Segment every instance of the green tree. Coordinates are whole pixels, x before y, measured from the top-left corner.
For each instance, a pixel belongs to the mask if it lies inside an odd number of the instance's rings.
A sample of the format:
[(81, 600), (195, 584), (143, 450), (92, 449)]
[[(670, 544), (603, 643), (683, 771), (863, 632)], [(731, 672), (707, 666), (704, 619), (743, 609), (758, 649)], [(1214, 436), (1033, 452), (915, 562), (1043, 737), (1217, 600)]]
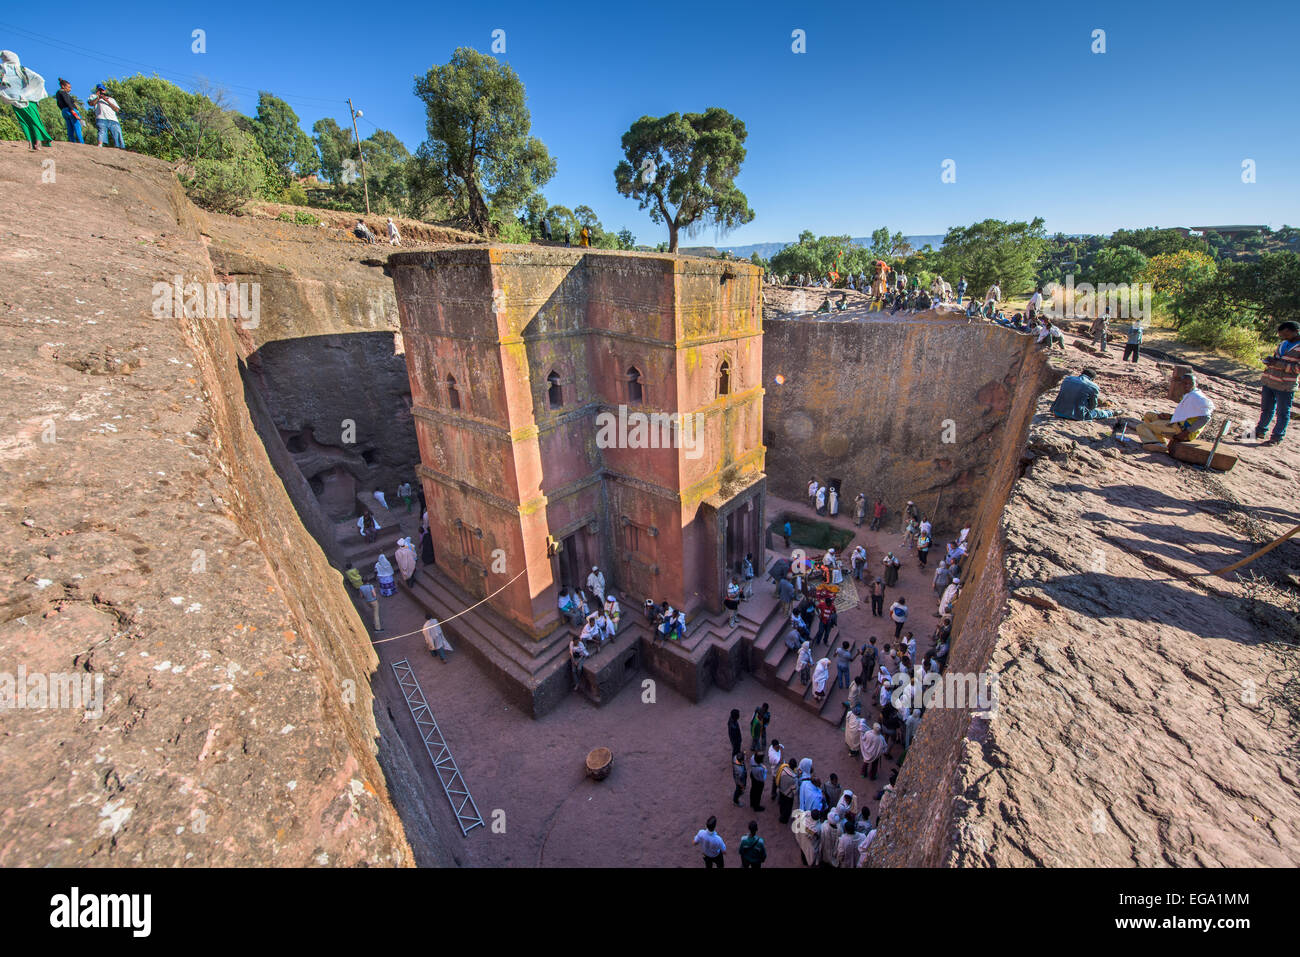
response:
[(1188, 236), (1175, 229), (1147, 227), (1136, 229), (1116, 229), (1105, 243), (1108, 247), (1130, 246), (1149, 258), (1159, 255), (1173, 253), (1183, 250), (1211, 253), (1210, 245), (1204, 238)]
[(669, 252), (677, 253), (680, 230), (691, 234), (709, 223), (727, 231), (754, 219), (746, 198), (734, 183), (746, 154), (744, 145), (747, 135), (744, 123), (722, 108), (710, 107), (703, 113), (674, 113), (658, 118), (643, 116), (621, 137), (625, 159), (618, 164), (614, 173), (618, 193), (638, 200), (640, 209), (649, 209), (651, 220), (669, 225)]
[(278, 195), (276, 184), (278, 174), (252, 135), (237, 128), (232, 123), (222, 134), (218, 149), (214, 154), (201, 157), (193, 165), (193, 173), (180, 175), (182, 182), (191, 198), (199, 205), (217, 212), (234, 213), (250, 199), (261, 197), (269, 198)]
[(831, 236), (815, 237), (811, 231), (804, 230), (801, 234), (797, 243), (786, 246), (772, 257), (769, 265), (770, 271), (778, 274), (795, 276), (805, 274), (813, 278), (825, 277), (833, 271), (839, 273), (841, 282), (846, 282), (849, 275), (865, 274), (870, 276), (874, 271), (872, 254), (869, 249), (856, 244), (847, 236)]
[(307, 176), (319, 169), (319, 160), (314, 143), (300, 127), (298, 116), (286, 102), (263, 90), (259, 94), (258, 111), (252, 122), (252, 133), (264, 153), (276, 168), (285, 186), (297, 176)]
[[(390, 213), (403, 212), (409, 208), (409, 187), (407, 166), (412, 157), (401, 141), (390, 131), (377, 128), (374, 133), (361, 142), (361, 147), (365, 161), (365, 172), (372, 208), (379, 212)], [(357, 179), (346, 187), (347, 194), (357, 209), (364, 207), (363, 184)]]
[(1044, 220), (1040, 216), (1029, 222), (1006, 222), (988, 219), (966, 227), (951, 227), (945, 236), (938, 271), (945, 275), (965, 275), (971, 289), (982, 290), (997, 281), (1004, 293), (1012, 295), (1029, 291), (1034, 285), (1038, 260), (1047, 243), (1043, 228)]
[(511, 214), (555, 174), (555, 163), (540, 140), (530, 135), (531, 123), (522, 82), (510, 67), (464, 46), (455, 51), (449, 64), (432, 67), (425, 76), (416, 78), (415, 91), (427, 109), (427, 138), (418, 151), (425, 158), (424, 173), (435, 178), (463, 209), (471, 227), (485, 233), (491, 229), (489, 205), (502, 214)]
[(581, 228), (574, 212), (564, 205), (556, 205), (548, 208), (546, 216), (553, 239), (557, 241), (563, 241), (567, 238), (569, 242), (577, 242)]
[(635, 237), (631, 231), (624, 227), (617, 233), (618, 249), (630, 250), (635, 248), (636, 242)]
[(1148, 261), (1147, 257), (1133, 247), (1124, 245), (1105, 247), (1098, 252), (1087, 274), (1092, 283), (1113, 283), (1118, 284), (1135, 282), (1145, 269)]
[(318, 153), (318, 164), (322, 177), (331, 184), (336, 186), (340, 185), (343, 177), (346, 160), (354, 157), (355, 148), (351, 131), (343, 129), (333, 118), (327, 117), (313, 123), (314, 144)]
[(881, 227), (873, 231), (870, 240), (869, 252), (873, 258), (890, 262), (897, 258), (905, 257), (912, 253), (912, 248), (901, 232), (890, 233), (887, 227)]
[(1158, 254), (1150, 258), (1141, 279), (1152, 284), (1154, 293), (1170, 308), (1176, 327), (1181, 327), (1188, 316), (1190, 307), (1197, 302), (1205, 286), (1213, 281), (1218, 271), (1215, 261), (1207, 252), (1182, 249), (1177, 251)]
[(1207, 314), (1231, 325), (1248, 325), (1264, 335), (1273, 333), (1278, 322), (1289, 320), (1300, 321), (1300, 255), (1286, 251), (1262, 253), (1258, 259), (1225, 263), (1219, 266), (1211, 280), (1190, 285), (1184, 300), (1188, 311)]

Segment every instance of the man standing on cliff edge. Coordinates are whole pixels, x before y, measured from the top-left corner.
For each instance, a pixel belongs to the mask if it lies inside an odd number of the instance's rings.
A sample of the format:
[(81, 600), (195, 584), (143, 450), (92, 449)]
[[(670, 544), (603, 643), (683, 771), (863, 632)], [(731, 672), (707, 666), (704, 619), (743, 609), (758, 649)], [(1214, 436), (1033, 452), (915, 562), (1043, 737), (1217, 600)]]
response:
[(1281, 340), (1273, 355), (1264, 359), (1265, 367), (1261, 382), (1261, 415), (1255, 431), (1255, 439), (1263, 439), (1276, 413), (1276, 418), (1271, 436), (1263, 445), (1274, 445), (1280, 443), (1286, 433), (1291, 411), (1291, 406), (1300, 376), (1300, 325), (1293, 321), (1286, 321), (1276, 327)]

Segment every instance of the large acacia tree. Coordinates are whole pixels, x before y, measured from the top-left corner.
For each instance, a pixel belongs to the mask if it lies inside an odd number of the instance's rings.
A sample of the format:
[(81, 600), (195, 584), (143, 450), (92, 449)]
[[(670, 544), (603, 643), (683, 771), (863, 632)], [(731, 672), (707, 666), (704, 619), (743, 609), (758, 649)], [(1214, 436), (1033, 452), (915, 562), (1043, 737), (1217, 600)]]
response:
[(711, 224), (727, 230), (754, 220), (746, 198), (733, 182), (746, 155), (744, 144), (747, 134), (744, 123), (724, 109), (714, 107), (702, 113), (672, 114), (659, 118), (643, 116), (621, 137), (625, 158), (614, 171), (618, 193), (638, 200), (640, 209), (649, 209), (652, 221), (667, 223), (669, 230), (669, 252), (677, 252), (680, 230), (690, 231)]
[(522, 82), (509, 66), (464, 46), (456, 50), (448, 64), (432, 67), (425, 76), (416, 78), (415, 91), (427, 109), (427, 140), (419, 147), (420, 168), (443, 181), (442, 185), (462, 208), (471, 227), (486, 234), (491, 230), (491, 213), (510, 215), (555, 174), (555, 162), (539, 139), (530, 135), (531, 122)]

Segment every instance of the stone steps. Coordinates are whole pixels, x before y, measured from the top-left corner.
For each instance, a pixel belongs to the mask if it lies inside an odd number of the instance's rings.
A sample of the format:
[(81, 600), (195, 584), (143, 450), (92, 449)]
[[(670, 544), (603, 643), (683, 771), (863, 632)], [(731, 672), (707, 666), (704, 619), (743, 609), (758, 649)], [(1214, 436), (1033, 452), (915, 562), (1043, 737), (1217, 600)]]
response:
[(373, 577), (373, 565), (381, 552), (389, 556), (391, 563), (398, 539), (404, 537), (401, 527), (395, 524), (381, 526), (373, 541), (367, 541), (360, 536), (354, 520), (336, 525), (336, 540), (340, 547), (340, 561), (352, 564), (361, 571), (364, 577)]
[(568, 629), (560, 629), (540, 641), (534, 641), (485, 604), (463, 614), (458, 614), (476, 602), (434, 567), (422, 567), (411, 587), (399, 582), (399, 586), (428, 613), (442, 621), (451, 618), (444, 626), (455, 647), (467, 650), (514, 702), (537, 717), (555, 705), (572, 686), (569, 670)]

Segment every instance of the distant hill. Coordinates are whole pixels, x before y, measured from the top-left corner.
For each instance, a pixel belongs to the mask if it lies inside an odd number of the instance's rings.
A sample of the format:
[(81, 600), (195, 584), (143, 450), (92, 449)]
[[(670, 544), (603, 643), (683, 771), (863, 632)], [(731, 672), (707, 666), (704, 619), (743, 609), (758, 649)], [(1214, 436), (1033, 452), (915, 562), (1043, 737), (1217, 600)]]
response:
[[(738, 258), (750, 258), (755, 251), (764, 259), (769, 259), (778, 252), (796, 241), (792, 241), (751, 244), (740, 246), (718, 246), (719, 250), (728, 252)], [(928, 244), (937, 249), (942, 245), (944, 235), (924, 235), (906, 236), (907, 240), (915, 249), (919, 249)], [(863, 246), (869, 246), (871, 241), (869, 237), (852, 238), (853, 243)]]

